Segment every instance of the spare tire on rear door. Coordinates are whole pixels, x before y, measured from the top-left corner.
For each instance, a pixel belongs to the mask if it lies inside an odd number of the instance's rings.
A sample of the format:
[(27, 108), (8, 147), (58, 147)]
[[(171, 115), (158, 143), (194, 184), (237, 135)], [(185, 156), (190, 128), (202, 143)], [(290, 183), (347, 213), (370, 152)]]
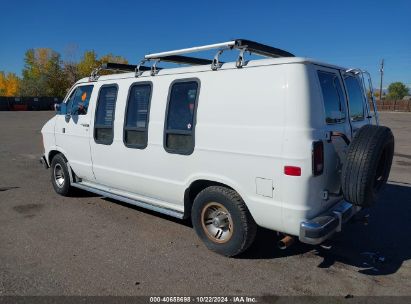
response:
[(390, 172), (394, 150), (394, 138), (390, 129), (384, 126), (366, 125), (358, 130), (348, 148), (346, 160), (343, 165), (341, 177), (341, 183), (344, 199), (353, 204), (363, 207), (369, 207), (375, 202), (378, 192), (387, 181)]

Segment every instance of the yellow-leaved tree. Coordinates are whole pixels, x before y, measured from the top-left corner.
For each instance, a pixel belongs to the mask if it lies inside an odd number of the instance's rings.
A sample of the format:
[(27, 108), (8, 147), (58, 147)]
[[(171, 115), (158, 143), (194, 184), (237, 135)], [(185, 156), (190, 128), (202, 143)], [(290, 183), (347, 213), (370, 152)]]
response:
[[(104, 63), (109, 63), (107, 62), (116, 63), (121, 63), (126, 64), (129, 62), (124, 57), (111, 54), (104, 55), (99, 58), (94, 50), (89, 51), (85, 51), (81, 59), (77, 65), (77, 70), (79, 78), (89, 77), (91, 73), (95, 68), (100, 67)], [(104, 72), (104, 71), (100, 74), (107, 74), (111, 72)]]
[(13, 73), (7, 73), (7, 74), (2, 71), (0, 71), (0, 96), (17, 96), (19, 95), (20, 83), (20, 79)]

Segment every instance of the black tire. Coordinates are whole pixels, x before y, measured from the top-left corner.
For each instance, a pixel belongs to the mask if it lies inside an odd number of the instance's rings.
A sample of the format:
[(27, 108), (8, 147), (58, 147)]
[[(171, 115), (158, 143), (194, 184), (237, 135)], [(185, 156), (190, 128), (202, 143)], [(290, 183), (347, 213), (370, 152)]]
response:
[(390, 129), (384, 126), (366, 125), (358, 130), (348, 148), (347, 157), (342, 169), (341, 180), (343, 196), (345, 200), (361, 207), (370, 207), (376, 201), (378, 193), (387, 182), (391, 167), (394, 151), (394, 137)]
[[(225, 256), (231, 257), (239, 254), (245, 251), (251, 245), (255, 238), (257, 226), (249, 211), (241, 197), (234, 190), (220, 186), (211, 186), (199, 192), (194, 201), (191, 214), (193, 226), (197, 234), (209, 249)], [(204, 220), (209, 209), (215, 214), (219, 214), (218, 211), (213, 211), (212, 207), (213, 203), (219, 206), (224, 210), (229, 214), (226, 214), (231, 228), (231, 236), (226, 240), (217, 240), (218, 236), (212, 234), (208, 231), (209, 227), (223, 231), (223, 228), (217, 228), (211, 224), (206, 223)], [(226, 232), (230, 230), (226, 227)]]
[[(53, 187), (56, 192), (57, 193), (63, 196), (70, 196), (70, 195), (73, 191), (73, 190), (70, 184), (70, 178), (68, 169), (65, 158), (62, 154), (56, 154), (53, 158), (51, 162), (51, 180)], [(61, 172), (61, 173), (63, 180), (56, 178), (57, 177), (55, 176), (59, 174), (57, 171)]]

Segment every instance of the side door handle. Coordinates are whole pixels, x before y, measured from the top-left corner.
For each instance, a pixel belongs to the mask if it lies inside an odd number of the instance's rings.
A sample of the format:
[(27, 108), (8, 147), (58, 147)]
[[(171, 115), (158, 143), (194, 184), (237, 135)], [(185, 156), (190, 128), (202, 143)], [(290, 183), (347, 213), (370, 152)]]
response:
[(89, 127), (89, 124), (83, 123), (80, 125), (84, 127)]

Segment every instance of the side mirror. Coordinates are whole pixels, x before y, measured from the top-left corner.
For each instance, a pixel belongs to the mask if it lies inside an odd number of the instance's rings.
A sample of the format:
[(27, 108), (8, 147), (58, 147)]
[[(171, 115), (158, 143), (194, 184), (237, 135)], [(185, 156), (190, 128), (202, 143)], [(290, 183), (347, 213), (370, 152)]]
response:
[(65, 103), (61, 103), (59, 104), (55, 104), (55, 106), (56, 114), (60, 115), (64, 115), (67, 114), (67, 104)]

